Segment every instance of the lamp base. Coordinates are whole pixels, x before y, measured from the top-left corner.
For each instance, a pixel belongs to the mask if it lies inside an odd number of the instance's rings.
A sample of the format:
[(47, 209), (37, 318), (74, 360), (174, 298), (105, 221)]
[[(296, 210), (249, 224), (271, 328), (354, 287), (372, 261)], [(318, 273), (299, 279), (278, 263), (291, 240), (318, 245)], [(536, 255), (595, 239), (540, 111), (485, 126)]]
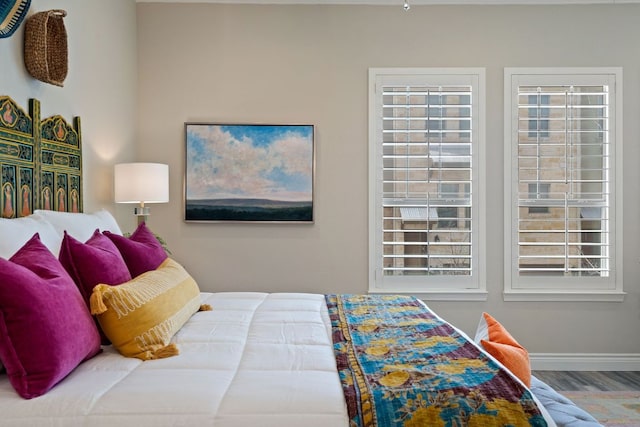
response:
[(148, 207), (135, 207), (134, 210), (134, 215), (139, 216), (146, 216), (150, 215), (150, 208)]
[(137, 222), (139, 226), (142, 223), (147, 221), (147, 218), (150, 214), (150, 208), (146, 207), (138, 207), (134, 208), (134, 214), (137, 218)]

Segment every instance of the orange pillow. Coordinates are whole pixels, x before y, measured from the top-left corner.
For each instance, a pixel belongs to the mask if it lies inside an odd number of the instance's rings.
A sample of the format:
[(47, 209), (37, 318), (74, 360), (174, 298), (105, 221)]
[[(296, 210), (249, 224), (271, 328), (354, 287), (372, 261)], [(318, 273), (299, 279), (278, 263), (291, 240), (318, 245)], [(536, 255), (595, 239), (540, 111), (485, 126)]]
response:
[(487, 313), (485, 311), (482, 315), (476, 336), (476, 340), (480, 343), (485, 350), (499, 361), (516, 376), (528, 387), (530, 387), (531, 381), (531, 370), (528, 352), (524, 347), (520, 345), (500, 323)]

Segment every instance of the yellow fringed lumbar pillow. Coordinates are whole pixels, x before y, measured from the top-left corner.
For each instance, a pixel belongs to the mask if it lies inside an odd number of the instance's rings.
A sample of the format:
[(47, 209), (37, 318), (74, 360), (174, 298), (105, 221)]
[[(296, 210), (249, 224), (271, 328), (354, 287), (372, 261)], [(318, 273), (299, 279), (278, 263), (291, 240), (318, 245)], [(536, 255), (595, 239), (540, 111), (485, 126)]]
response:
[(122, 355), (147, 360), (168, 357), (179, 354), (178, 348), (170, 341), (173, 336), (197, 310), (211, 310), (210, 306), (200, 306), (200, 292), (196, 282), (178, 262), (168, 258), (155, 270), (149, 271), (121, 285), (111, 286), (100, 284), (94, 287), (90, 302), (92, 314), (96, 315), (102, 329), (107, 337)]

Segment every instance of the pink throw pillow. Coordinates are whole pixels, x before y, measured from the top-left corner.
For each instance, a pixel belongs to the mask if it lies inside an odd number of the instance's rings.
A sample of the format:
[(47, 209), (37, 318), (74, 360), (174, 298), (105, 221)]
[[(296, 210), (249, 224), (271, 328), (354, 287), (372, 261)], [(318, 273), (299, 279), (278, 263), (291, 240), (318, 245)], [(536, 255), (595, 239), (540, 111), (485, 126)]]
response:
[(3, 362), (10, 382), (20, 396), (28, 399), (43, 395), (64, 378), (81, 363), (100, 352), (100, 336), (82, 296), (68, 274), (57, 259), (41, 242), (37, 233), (8, 260), (0, 258), (0, 358)]
[(59, 260), (79, 288), (88, 307), (93, 288), (98, 284), (115, 285), (121, 284), (132, 279), (127, 266), (118, 249), (112, 241), (96, 229), (93, 235), (84, 243), (77, 240), (65, 232), (60, 251)]
[(143, 221), (137, 228), (129, 238), (112, 233), (108, 231), (103, 232), (116, 246), (119, 250), (128, 268), (132, 278), (134, 278), (148, 271), (154, 270), (167, 258), (167, 254), (160, 243), (155, 236), (146, 226)]

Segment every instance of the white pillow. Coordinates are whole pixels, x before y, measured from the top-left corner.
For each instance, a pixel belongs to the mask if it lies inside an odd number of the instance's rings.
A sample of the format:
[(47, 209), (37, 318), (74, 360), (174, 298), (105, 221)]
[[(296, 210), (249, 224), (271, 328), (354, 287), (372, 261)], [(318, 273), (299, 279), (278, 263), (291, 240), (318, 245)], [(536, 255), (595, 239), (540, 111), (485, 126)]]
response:
[(121, 230), (113, 216), (107, 210), (101, 210), (94, 213), (71, 213), (46, 210), (35, 210), (33, 216), (48, 222), (53, 226), (60, 236), (59, 246), (62, 240), (65, 231), (80, 242), (84, 242), (90, 238), (96, 229), (103, 231), (107, 230), (115, 234), (122, 234)]
[(19, 249), (38, 231), (40, 239), (51, 252), (57, 256), (62, 239), (54, 227), (49, 223), (34, 215), (11, 219), (0, 218), (0, 257), (8, 259)]

